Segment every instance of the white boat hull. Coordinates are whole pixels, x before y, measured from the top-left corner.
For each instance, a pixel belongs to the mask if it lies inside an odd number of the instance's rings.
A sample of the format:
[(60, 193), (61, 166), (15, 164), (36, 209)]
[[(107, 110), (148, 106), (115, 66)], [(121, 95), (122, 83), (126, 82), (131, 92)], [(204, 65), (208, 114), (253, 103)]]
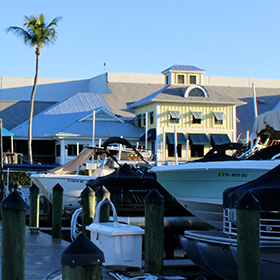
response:
[(86, 186), (86, 182), (91, 179), (97, 178), (93, 176), (82, 175), (78, 175), (68, 174), (70, 175), (62, 174), (32, 174), (31, 177), (32, 182), (37, 186), (45, 197), (52, 203), (52, 190), (55, 185), (58, 184), (63, 188), (63, 205), (79, 205), (79, 198), (83, 190)]
[(204, 162), (190, 162), (185, 164), (169, 166), (160, 166), (154, 167), (149, 171), (155, 173), (158, 181), (180, 204), (197, 217), (211, 225), (222, 230), (223, 211), (222, 210), (222, 201), (223, 191), (228, 188), (237, 186), (248, 182), (257, 178), (280, 164), (280, 160), (257, 160), (255, 161), (245, 160), (239, 161)]

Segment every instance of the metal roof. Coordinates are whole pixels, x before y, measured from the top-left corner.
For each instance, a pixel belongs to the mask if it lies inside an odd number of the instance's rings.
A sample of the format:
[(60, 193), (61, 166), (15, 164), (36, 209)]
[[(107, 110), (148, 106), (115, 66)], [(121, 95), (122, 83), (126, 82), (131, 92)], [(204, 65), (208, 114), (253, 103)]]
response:
[[(139, 138), (144, 132), (144, 128), (140, 128), (128, 123), (125, 123), (112, 120), (113, 121), (107, 120), (109, 121), (96, 121), (95, 126), (95, 135), (99, 138), (119, 137), (122, 136), (127, 139), (133, 137)], [(70, 126), (64, 129), (59, 133), (63, 134), (71, 134), (90, 137), (92, 136), (93, 124), (87, 121), (88, 122), (75, 122)]]
[(168, 68), (161, 72), (164, 73), (171, 70), (180, 71), (206, 71), (203, 69), (201, 69), (195, 66), (191, 65), (174, 65)]
[[(71, 125), (78, 120), (84, 117), (94, 110), (101, 107), (111, 112), (110, 108), (103, 97), (101, 93), (77, 93), (77, 94), (66, 100), (56, 104), (51, 107), (43, 112), (37, 115), (33, 119), (33, 137), (41, 137), (52, 136)], [(28, 132), (28, 120), (20, 125), (11, 130), (15, 136), (27, 136)]]
[[(30, 105), (30, 101), (17, 101), (5, 100), (1, 100), (0, 103), (0, 117), (3, 121), (3, 125), (6, 129), (10, 130), (21, 124), (29, 119)], [(34, 116), (35, 116), (41, 112), (52, 106), (58, 102), (36, 101), (34, 103)]]
[(222, 87), (220, 87), (220, 90), (211, 90), (211, 87), (203, 87), (208, 91), (208, 96), (204, 97), (200, 96), (185, 96), (184, 94), (189, 86), (180, 86), (170, 85), (172, 86), (167, 86), (156, 92), (142, 99), (141, 99), (134, 103), (129, 105), (128, 108), (135, 108), (151, 103), (159, 102), (172, 103), (210, 103), (223, 104), (242, 105), (246, 103), (235, 97), (230, 94), (225, 94), (225, 93)]

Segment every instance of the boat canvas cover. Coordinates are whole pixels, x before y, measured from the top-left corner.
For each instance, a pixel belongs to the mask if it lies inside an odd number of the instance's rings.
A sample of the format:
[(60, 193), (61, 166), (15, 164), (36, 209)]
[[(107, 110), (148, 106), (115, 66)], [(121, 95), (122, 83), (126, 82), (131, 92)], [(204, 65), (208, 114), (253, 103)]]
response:
[(272, 138), (280, 139), (280, 110), (273, 110), (264, 113), (258, 116), (255, 120), (253, 127), (253, 132), (257, 135), (259, 136), (263, 131), (270, 131), (273, 135), (271, 136), (275, 136)]
[(91, 148), (85, 148), (76, 158), (61, 166), (54, 168), (49, 171), (49, 173), (56, 174), (70, 174), (87, 160), (95, 151), (95, 149)]
[(246, 183), (239, 186), (226, 189), (223, 193), (223, 208), (235, 208), (235, 205), (238, 200), (249, 191), (261, 204), (261, 209), (265, 211), (279, 211), (280, 209), (280, 164), (274, 168), (256, 179)]

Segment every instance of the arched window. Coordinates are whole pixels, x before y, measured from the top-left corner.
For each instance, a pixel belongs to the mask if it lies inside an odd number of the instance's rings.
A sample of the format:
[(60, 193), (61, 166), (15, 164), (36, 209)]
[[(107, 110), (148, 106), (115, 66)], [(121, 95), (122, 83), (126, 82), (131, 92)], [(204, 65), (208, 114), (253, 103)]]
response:
[(184, 97), (194, 96), (196, 97), (200, 96), (201, 97), (208, 97), (208, 93), (205, 88), (204, 88), (200, 86), (194, 85), (196, 86), (189, 86), (186, 90), (184, 94)]
[(205, 95), (205, 93), (199, 88), (195, 88), (193, 89), (189, 92), (188, 96), (200, 96), (204, 97)]

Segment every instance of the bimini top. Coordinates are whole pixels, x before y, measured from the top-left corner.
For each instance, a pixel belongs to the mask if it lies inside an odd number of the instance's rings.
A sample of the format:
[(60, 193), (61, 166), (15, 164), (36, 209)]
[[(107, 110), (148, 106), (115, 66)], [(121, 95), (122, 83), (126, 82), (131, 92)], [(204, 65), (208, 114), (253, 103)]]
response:
[(271, 138), (276, 139), (280, 139), (280, 110), (278, 109), (276, 110), (268, 111), (260, 115), (256, 118), (252, 129), (254, 133), (258, 136), (262, 134), (266, 134), (270, 135)]
[(235, 208), (235, 205), (238, 199), (242, 197), (246, 192), (251, 192), (261, 204), (261, 209), (265, 211), (280, 211), (280, 164), (273, 169), (256, 179), (242, 185), (235, 187), (226, 189), (223, 193), (223, 208)]

